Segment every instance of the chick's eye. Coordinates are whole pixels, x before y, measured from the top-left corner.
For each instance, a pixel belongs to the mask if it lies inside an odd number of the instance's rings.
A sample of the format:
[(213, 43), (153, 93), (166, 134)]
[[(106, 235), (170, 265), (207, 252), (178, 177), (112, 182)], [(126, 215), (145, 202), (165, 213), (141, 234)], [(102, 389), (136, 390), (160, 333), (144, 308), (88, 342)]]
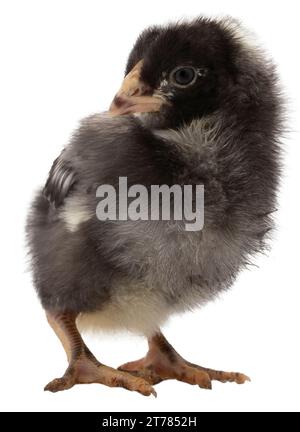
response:
[(195, 69), (191, 67), (181, 67), (174, 69), (171, 74), (171, 80), (174, 84), (178, 86), (183, 87), (193, 84), (196, 80), (197, 77)]

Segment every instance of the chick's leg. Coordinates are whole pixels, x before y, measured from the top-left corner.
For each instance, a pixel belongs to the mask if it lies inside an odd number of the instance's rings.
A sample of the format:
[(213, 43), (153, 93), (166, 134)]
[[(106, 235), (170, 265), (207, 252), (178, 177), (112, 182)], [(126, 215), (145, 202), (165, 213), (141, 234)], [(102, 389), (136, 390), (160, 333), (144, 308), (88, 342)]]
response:
[(164, 380), (170, 379), (174, 379), (191, 384), (199, 385), (202, 388), (210, 389), (212, 380), (224, 382), (234, 382), (241, 384), (250, 379), (245, 374), (238, 373), (218, 371), (202, 367), (191, 363), (182, 358), (168, 342), (161, 332), (148, 340), (149, 346), (149, 350), (146, 356), (138, 361), (127, 363), (119, 367), (119, 370), (130, 372), (135, 376), (142, 377), (152, 384), (156, 384)]
[(55, 314), (47, 312), (47, 318), (49, 323), (62, 343), (67, 355), (69, 365), (62, 377), (55, 379), (45, 386), (45, 390), (55, 392), (68, 389), (77, 384), (100, 383), (112, 387), (122, 387), (132, 391), (136, 391), (144, 395), (156, 395), (155, 391), (151, 385), (142, 378), (133, 376), (131, 374), (114, 369), (100, 363), (86, 346), (76, 326), (76, 314), (72, 313), (59, 313)]

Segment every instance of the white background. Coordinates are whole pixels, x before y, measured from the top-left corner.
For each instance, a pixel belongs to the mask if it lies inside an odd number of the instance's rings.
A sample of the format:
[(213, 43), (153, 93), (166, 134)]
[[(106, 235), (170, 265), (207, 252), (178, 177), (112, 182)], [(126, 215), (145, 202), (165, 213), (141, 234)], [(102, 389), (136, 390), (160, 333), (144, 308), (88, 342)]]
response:
[[(251, 2), (211, 0), (207, 2), (174, 0), (155, 2), (129, 1), (28, 1), (0, 0), (1, 77), (0, 81), (1, 205), (1, 357), (0, 409), (16, 411), (131, 411), (205, 411), (300, 410), (299, 337), (300, 318), (299, 253), (299, 166), (300, 162), (299, 121), (300, 106), (299, 17), (296, 1), (273, 2), (260, 0)], [(66, 365), (64, 353), (47, 323), (32, 286), (26, 267), (24, 243), (24, 221), (33, 191), (45, 181), (50, 166), (81, 117), (107, 108), (121, 81), (127, 56), (139, 32), (148, 25), (200, 14), (230, 14), (243, 20), (246, 25), (258, 34), (262, 43), (272, 55), (278, 65), (289, 103), (289, 133), (285, 141), (285, 164), (278, 215), (278, 228), (271, 253), (256, 260), (259, 266), (241, 274), (231, 291), (218, 301), (195, 313), (173, 318), (166, 328), (165, 333), (181, 354), (190, 360), (210, 367), (241, 371), (251, 376), (253, 382), (243, 385), (214, 383), (212, 392), (177, 382), (165, 382), (157, 386), (158, 398), (149, 398), (120, 389), (110, 389), (100, 385), (77, 386), (68, 391), (55, 394), (43, 392), (43, 387), (49, 380), (62, 374)], [(101, 361), (112, 366), (141, 357), (146, 351), (146, 342), (134, 336), (99, 334), (85, 339)]]

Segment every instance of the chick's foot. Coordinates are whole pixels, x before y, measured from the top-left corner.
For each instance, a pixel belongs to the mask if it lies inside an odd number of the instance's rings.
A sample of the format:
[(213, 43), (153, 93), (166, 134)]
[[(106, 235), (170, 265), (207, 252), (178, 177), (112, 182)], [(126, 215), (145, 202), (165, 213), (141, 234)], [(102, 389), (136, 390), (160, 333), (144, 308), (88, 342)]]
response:
[(136, 377), (128, 373), (111, 368), (99, 362), (87, 347), (78, 331), (76, 324), (76, 314), (68, 313), (47, 313), (48, 321), (60, 340), (67, 354), (69, 365), (63, 377), (55, 379), (46, 385), (45, 390), (55, 392), (68, 389), (72, 387), (76, 384), (86, 384), (97, 383), (112, 387), (121, 387), (132, 391), (136, 391), (146, 396), (157, 395), (151, 384), (141, 377)]
[(202, 367), (186, 361), (178, 354), (161, 333), (159, 333), (149, 340), (149, 351), (145, 357), (137, 361), (127, 363), (119, 367), (119, 370), (128, 372), (135, 376), (143, 378), (153, 385), (168, 379), (175, 379), (189, 384), (198, 385), (202, 388), (211, 389), (212, 385), (210, 381), (215, 380), (222, 382), (234, 382), (241, 384), (250, 380), (246, 375), (239, 373), (218, 371)]
[(57, 392), (62, 390), (66, 390), (72, 387), (76, 384), (84, 384), (97, 383), (112, 387), (121, 387), (132, 391), (136, 391), (146, 396), (150, 396), (152, 394), (156, 397), (156, 393), (151, 384), (142, 378), (133, 376), (131, 374), (114, 369), (102, 364), (94, 362), (84, 355), (80, 358), (70, 364), (63, 377), (55, 379), (45, 386), (45, 390), (53, 392)]

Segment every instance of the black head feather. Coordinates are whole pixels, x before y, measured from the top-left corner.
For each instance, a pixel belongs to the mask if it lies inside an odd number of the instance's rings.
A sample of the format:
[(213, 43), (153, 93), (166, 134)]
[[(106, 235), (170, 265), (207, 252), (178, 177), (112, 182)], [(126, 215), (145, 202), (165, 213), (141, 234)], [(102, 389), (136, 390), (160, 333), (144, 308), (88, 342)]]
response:
[[(139, 37), (129, 57), (126, 69), (126, 74), (140, 59), (144, 60), (141, 76), (143, 80), (154, 92), (159, 91), (172, 103), (161, 111), (161, 124), (166, 127), (179, 127), (183, 124), (212, 113), (220, 109), (234, 112), (243, 115), (244, 119), (249, 115), (252, 119), (254, 111), (263, 121), (267, 120), (269, 110), (274, 111), (274, 83), (276, 79), (273, 68), (266, 59), (261, 59), (259, 50), (248, 45), (247, 37), (241, 36), (239, 24), (231, 20), (220, 21), (203, 18), (199, 18), (189, 23), (182, 22), (164, 27), (153, 27), (144, 31)], [(190, 66), (197, 68), (204, 69), (207, 73), (198, 77), (192, 85), (185, 88), (178, 88), (173, 85), (170, 78), (173, 70), (181, 66)]]

